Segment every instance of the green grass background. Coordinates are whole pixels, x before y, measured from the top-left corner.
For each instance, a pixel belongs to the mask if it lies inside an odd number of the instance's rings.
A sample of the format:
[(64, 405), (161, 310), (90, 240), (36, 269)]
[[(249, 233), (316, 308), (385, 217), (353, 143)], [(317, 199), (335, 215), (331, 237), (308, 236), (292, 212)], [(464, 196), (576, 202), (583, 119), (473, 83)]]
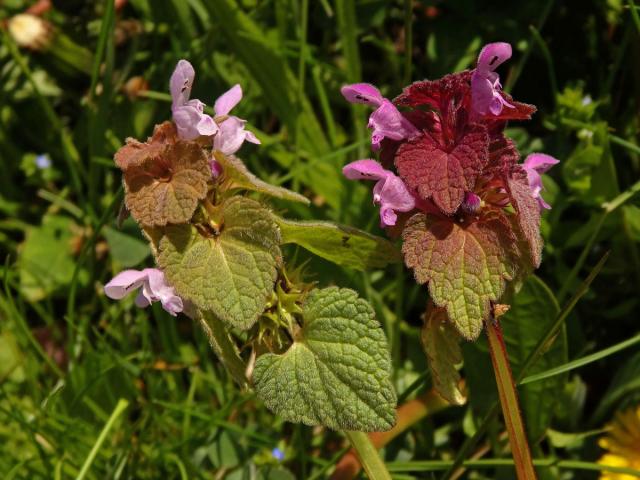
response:
[[(123, 191), (111, 157), (128, 136), (144, 139), (156, 124), (170, 117), (169, 77), (178, 59), (187, 58), (198, 71), (193, 96), (210, 104), (232, 84), (241, 83), (245, 97), (234, 113), (247, 119), (263, 145), (245, 145), (239, 154), (261, 179), (295, 189), (312, 199), (312, 207), (273, 202), (273, 207), (292, 218), (334, 220), (381, 234), (368, 185), (345, 181), (339, 170), (349, 161), (370, 156), (365, 107), (348, 105), (338, 91), (343, 84), (361, 81), (374, 83), (391, 98), (410, 82), (472, 67), (483, 43), (508, 40), (514, 47), (514, 57), (500, 70), (504, 87), (519, 100), (539, 106), (533, 121), (509, 126), (523, 154), (543, 150), (562, 161), (544, 180), (552, 210), (544, 216), (542, 229), (546, 242), (543, 265), (519, 295), (506, 321), (508, 347), (517, 373), (542, 337), (554, 333), (555, 343), (522, 375), (555, 374), (521, 388), (522, 403), (537, 457), (550, 465), (540, 471), (547, 478), (597, 478), (597, 435), (615, 411), (640, 401), (639, 293), (640, 283), (640, 228), (638, 120), (640, 88), (640, 19), (633, 3), (620, 0), (439, 1), (325, 0), (130, 0), (116, 10), (109, 1), (59, 0), (43, 15), (52, 26), (52, 43), (45, 52), (19, 48), (6, 32), (6, 21), (33, 2), (6, 0), (0, 4), (0, 243), (2, 283), (0, 291), (0, 476), (7, 479), (126, 478), (260, 479), (325, 478), (344, 452), (345, 440), (338, 432), (284, 423), (267, 411), (251, 392), (239, 392), (209, 349), (202, 332), (185, 317), (172, 318), (158, 307), (135, 309), (131, 298), (117, 303), (104, 297), (101, 286), (120, 270), (151, 265), (149, 250), (132, 221), (115, 227)], [(508, 458), (499, 417), (483, 421), (497, 398), (484, 343), (464, 346), (470, 403), (429, 416), (393, 441), (382, 453), (397, 478), (448, 478), (443, 468), (486, 445), (485, 463), (466, 470), (464, 478), (513, 478), (513, 470), (498, 459)], [(309, 280), (354, 288), (373, 305), (391, 343), (396, 388), (404, 401), (431, 388), (419, 339), (420, 318), (428, 295), (401, 266), (366, 273), (345, 270), (292, 248), (288, 257), (295, 266), (305, 262)], [(147, 82), (148, 90), (135, 97), (126, 94), (126, 82), (137, 75)], [(38, 169), (35, 156), (47, 154), (51, 168)], [(270, 452), (277, 447), (286, 453), (282, 462)], [(608, 251), (606, 262), (593, 269)]]

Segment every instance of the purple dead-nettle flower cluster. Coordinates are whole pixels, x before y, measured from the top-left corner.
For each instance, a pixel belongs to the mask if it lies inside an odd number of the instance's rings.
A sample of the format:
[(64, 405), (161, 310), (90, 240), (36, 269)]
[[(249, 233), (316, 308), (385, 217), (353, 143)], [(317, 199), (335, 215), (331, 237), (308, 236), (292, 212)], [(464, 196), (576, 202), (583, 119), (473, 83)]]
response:
[[(467, 110), (470, 123), (486, 124), (502, 122), (511, 118), (517, 119), (526, 117), (503, 91), (496, 68), (512, 56), (512, 48), (508, 43), (496, 42), (485, 46), (480, 52), (476, 67), (466, 78), (467, 94), (462, 91), (463, 87), (446, 86), (436, 87), (437, 82), (417, 82), (406, 91), (421, 83), (425, 85), (416, 87), (414, 91), (424, 90), (424, 99), (412, 99), (410, 94), (403, 94), (403, 100), (395, 103), (384, 97), (375, 86), (365, 83), (347, 85), (340, 90), (347, 101), (372, 106), (376, 110), (369, 116), (368, 128), (372, 130), (371, 142), (374, 152), (386, 147), (389, 152), (424, 135), (432, 139), (444, 136), (446, 144), (452, 140), (446, 140), (447, 133), (462, 138), (461, 132), (442, 132), (452, 127), (442, 124), (444, 114), (452, 116), (453, 112), (441, 111), (442, 116), (426, 111), (414, 111), (412, 115), (399, 110), (397, 106), (424, 103), (432, 108), (441, 109), (453, 108), (446, 105), (446, 99), (451, 96), (451, 106), (456, 102), (461, 104), (458, 108)], [(381, 227), (395, 226), (398, 212), (407, 212), (416, 208), (431, 207), (430, 201), (424, 202), (417, 190), (408, 186), (412, 184), (405, 176), (396, 174), (373, 160), (360, 160), (347, 165), (342, 171), (348, 179), (365, 179), (377, 181), (374, 190), (374, 203), (380, 206)], [(538, 201), (540, 208), (550, 208), (540, 195), (542, 185), (540, 175), (559, 162), (545, 154), (532, 154), (522, 165), (527, 173), (532, 196)], [(484, 203), (478, 192), (472, 191), (473, 184), (465, 193), (463, 201), (459, 203), (461, 209), (468, 214), (475, 214)], [(457, 146), (454, 139), (452, 145), (445, 145), (444, 151), (454, 155)], [(503, 204), (506, 190), (502, 188), (496, 191), (503, 194)], [(463, 78), (464, 73), (447, 76)], [(494, 199), (501, 196), (492, 195)]]
[[(209, 136), (213, 151), (219, 151), (225, 155), (231, 155), (237, 152), (245, 141), (260, 145), (256, 136), (245, 128), (246, 121), (230, 114), (231, 110), (239, 103), (243, 95), (240, 85), (235, 85), (217, 99), (214, 105), (214, 118), (204, 112), (205, 104), (198, 99), (191, 99), (191, 92), (195, 77), (195, 70), (187, 60), (179, 60), (170, 79), (170, 89), (172, 100), (171, 112), (177, 135), (181, 140), (190, 141)], [(156, 268), (148, 268), (141, 271), (127, 270), (116, 275), (104, 288), (105, 294), (112, 299), (121, 299), (134, 290), (141, 288), (135, 302), (138, 307), (145, 307), (156, 301), (160, 301), (164, 309), (174, 316), (183, 310), (183, 301), (175, 292), (174, 288), (168, 284), (163, 272)], [(209, 163), (212, 175), (215, 179), (222, 174), (222, 166), (211, 156)]]

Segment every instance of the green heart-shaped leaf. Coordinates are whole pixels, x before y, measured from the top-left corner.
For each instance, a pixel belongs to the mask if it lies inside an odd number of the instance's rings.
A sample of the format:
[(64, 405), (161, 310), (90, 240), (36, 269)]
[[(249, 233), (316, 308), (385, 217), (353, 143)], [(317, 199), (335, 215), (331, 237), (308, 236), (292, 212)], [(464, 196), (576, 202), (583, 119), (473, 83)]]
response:
[(283, 355), (265, 354), (258, 358), (254, 371), (255, 389), (268, 408), (290, 422), (300, 422), (310, 425), (321, 424), (331, 428), (364, 431), (381, 431), (390, 429), (395, 423), (396, 396), (390, 380), (391, 362), (385, 335), (375, 319), (373, 309), (352, 290), (332, 287), (313, 291), (306, 300), (303, 310), (303, 326), (292, 346)]
[(270, 212), (255, 201), (241, 197), (232, 197), (219, 206), (217, 216), (221, 219), (219, 234), (213, 234), (188, 224), (169, 226), (151, 231), (150, 236), (155, 245), (158, 264), (181, 297), (192, 302), (202, 310), (211, 311), (220, 319), (238, 328), (249, 329), (264, 310), (267, 299), (272, 291), (277, 273), (276, 268), (281, 259), (279, 229), (273, 221)]

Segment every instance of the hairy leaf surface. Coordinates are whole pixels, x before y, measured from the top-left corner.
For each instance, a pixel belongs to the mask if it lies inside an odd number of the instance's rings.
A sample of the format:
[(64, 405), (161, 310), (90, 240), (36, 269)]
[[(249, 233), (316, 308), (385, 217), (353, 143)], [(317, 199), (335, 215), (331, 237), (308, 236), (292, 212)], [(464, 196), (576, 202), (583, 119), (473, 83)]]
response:
[(440, 395), (449, 402), (456, 405), (463, 405), (466, 401), (466, 397), (460, 389), (460, 376), (456, 367), (463, 361), (461, 348), (459, 344), (460, 336), (447, 319), (447, 314), (444, 308), (435, 307), (430, 303), (424, 318), (424, 322), (421, 332), (422, 343), (429, 361), (429, 365), (435, 388)]
[(373, 268), (381, 268), (390, 263), (395, 263), (401, 260), (400, 252), (392, 243), (385, 239), (354, 228), (328, 222), (316, 221), (296, 221), (275, 217), (281, 231), (283, 244), (294, 243), (325, 259), (342, 266), (362, 270)]
[(492, 212), (477, 220), (465, 219), (457, 222), (453, 219), (417, 213), (407, 222), (403, 235), (403, 251), (405, 263), (414, 270), (415, 279), (422, 284), (427, 282), (431, 298), (437, 306), (446, 308), (449, 318), (461, 335), (470, 340), (476, 339), (482, 328), (482, 323), (489, 315), (491, 301), (497, 301), (504, 291), (506, 281), (513, 278), (517, 257), (517, 245), (506, 219), (497, 212)]
[(190, 220), (200, 200), (207, 195), (207, 182), (211, 176), (210, 168), (205, 154), (197, 143), (180, 141), (165, 145), (158, 151), (155, 145), (140, 144), (139, 150), (150, 150), (148, 156), (138, 152), (138, 156), (122, 171), (125, 189), (125, 203), (134, 218), (144, 226), (162, 226), (173, 223), (184, 223)]
[(268, 353), (259, 357), (255, 365), (254, 378), (256, 391), (267, 407), (288, 421), (313, 425), (322, 424), (330, 428), (364, 431), (381, 431), (390, 429), (395, 423), (396, 396), (390, 379), (391, 363), (386, 339), (370, 305), (351, 290), (331, 287), (311, 292), (303, 308), (303, 327), (292, 346), (282, 355)]
[(401, 145), (396, 154), (395, 161), (399, 174), (409, 187), (416, 190), (423, 199), (432, 199), (437, 206), (444, 212), (450, 215), (454, 213), (463, 201), (465, 192), (473, 190), (476, 180), (488, 160), (488, 138), (485, 127), (478, 125), (473, 125), (452, 148), (444, 146), (428, 133), (424, 134)]
[(532, 195), (528, 182), (526, 173), (521, 167), (517, 166), (512, 173), (506, 180), (507, 189), (512, 204), (517, 213), (516, 219), (519, 229), (527, 244), (531, 264), (535, 269), (540, 265), (542, 253), (543, 241), (540, 232), (540, 212), (537, 200)]
[(266, 302), (273, 288), (276, 277), (276, 266), (281, 260), (279, 231), (270, 213), (257, 202), (243, 197), (232, 197), (220, 206), (219, 216), (222, 220), (219, 235), (207, 234), (193, 225), (173, 225), (151, 232), (150, 236), (156, 245), (157, 262), (180, 297), (194, 303), (199, 309), (211, 311), (222, 320), (238, 328), (248, 329), (264, 310)]
[(214, 154), (216, 160), (220, 163), (223, 168), (223, 176), (230, 181), (229, 188), (239, 188), (259, 192), (274, 197), (286, 200), (300, 202), (308, 205), (311, 202), (305, 197), (296, 192), (280, 187), (269, 184), (261, 180), (248, 170), (244, 163), (238, 158), (232, 155), (226, 156), (217, 150)]

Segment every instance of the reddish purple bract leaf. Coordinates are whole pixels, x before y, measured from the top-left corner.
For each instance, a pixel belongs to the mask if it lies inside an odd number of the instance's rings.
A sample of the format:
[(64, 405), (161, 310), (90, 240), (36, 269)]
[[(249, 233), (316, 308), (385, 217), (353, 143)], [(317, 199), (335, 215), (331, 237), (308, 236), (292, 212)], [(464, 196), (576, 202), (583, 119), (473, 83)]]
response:
[(532, 194), (527, 178), (527, 174), (521, 166), (517, 165), (505, 181), (510, 200), (512, 205), (516, 211), (516, 222), (520, 231), (518, 232), (524, 239), (528, 247), (529, 257), (533, 268), (539, 267), (541, 259), (543, 243), (540, 233), (540, 211), (537, 200)]
[(454, 214), (462, 202), (466, 191), (472, 191), (477, 178), (486, 164), (488, 156), (488, 140), (486, 129), (480, 125), (472, 125), (451, 150), (435, 140), (430, 134), (426, 133), (415, 139), (402, 144), (398, 150), (395, 159), (395, 164), (402, 179), (424, 199), (433, 199), (434, 203), (445, 213), (449, 215)]

